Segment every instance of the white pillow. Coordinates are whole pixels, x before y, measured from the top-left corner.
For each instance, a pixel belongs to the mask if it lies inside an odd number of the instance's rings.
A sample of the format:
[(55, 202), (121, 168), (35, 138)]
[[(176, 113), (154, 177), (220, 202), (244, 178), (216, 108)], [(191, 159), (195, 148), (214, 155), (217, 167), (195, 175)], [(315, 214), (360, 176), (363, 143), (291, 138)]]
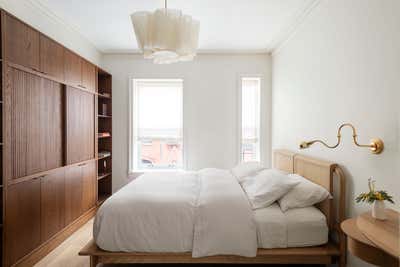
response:
[(260, 163), (261, 162), (252, 161), (254, 162), (243, 162), (238, 164), (238, 165), (231, 169), (232, 174), (236, 177), (239, 182), (242, 182), (245, 177), (249, 176), (254, 175), (261, 170), (264, 169)]
[(298, 180), (288, 176), (283, 172), (277, 170), (271, 169), (260, 171), (257, 175), (253, 176), (246, 177), (241, 184), (248, 197), (248, 198), (254, 210), (255, 209), (266, 207), (272, 204), (296, 186), (299, 182)]
[(300, 208), (312, 206), (324, 200), (329, 197), (331, 197), (329, 192), (323, 187), (310, 181), (307, 179), (297, 174), (289, 174), (288, 176), (299, 181), (299, 184), (291, 190), (278, 201), (282, 211), (284, 212), (290, 209), (296, 208)]

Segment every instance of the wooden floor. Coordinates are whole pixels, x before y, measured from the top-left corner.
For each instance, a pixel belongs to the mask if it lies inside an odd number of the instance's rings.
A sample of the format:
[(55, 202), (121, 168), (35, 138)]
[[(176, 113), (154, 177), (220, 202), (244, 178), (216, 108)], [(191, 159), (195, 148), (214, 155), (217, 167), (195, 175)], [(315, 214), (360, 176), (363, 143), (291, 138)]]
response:
[[(92, 219), (54, 250), (34, 266), (36, 267), (89, 267), (89, 257), (78, 256), (78, 253), (84, 245), (86, 245), (92, 238), (92, 231), (93, 219)], [(101, 267), (118, 267), (123, 266), (125, 267), (134, 265), (104, 265)], [(145, 267), (153, 266), (157, 266), (154, 264), (146, 264)], [(217, 266), (215, 265), (205, 265), (201, 264), (200, 266)], [(166, 266), (175, 266), (177, 265), (169, 264)], [(284, 265), (277, 265), (280, 267), (284, 267)], [(220, 265), (223, 266), (228, 266), (226, 265)], [(239, 266), (244, 266), (242, 265), (236, 265)], [(290, 265), (293, 267), (294, 265)]]
[(92, 238), (92, 232), (93, 218), (81, 228), (77, 231), (54, 250), (34, 266), (37, 267), (90, 267), (89, 258), (87, 257), (78, 256), (78, 253), (85, 244), (89, 242)]

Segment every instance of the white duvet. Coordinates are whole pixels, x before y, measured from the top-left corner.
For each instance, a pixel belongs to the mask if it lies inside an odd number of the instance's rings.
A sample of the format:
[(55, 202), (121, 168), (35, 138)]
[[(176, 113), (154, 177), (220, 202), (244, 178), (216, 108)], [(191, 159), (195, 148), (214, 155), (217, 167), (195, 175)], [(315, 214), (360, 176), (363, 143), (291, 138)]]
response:
[(183, 252), (192, 251), (192, 257), (201, 257), (213, 255), (237, 255), (251, 257), (256, 256), (257, 248), (257, 232), (251, 207), (245, 194), (234, 176), (228, 170), (212, 169), (205, 169), (198, 172), (150, 173), (141, 176), (123, 188), (106, 201), (100, 208), (97, 213), (94, 224), (94, 239), (98, 246), (103, 249), (109, 251), (138, 252)]

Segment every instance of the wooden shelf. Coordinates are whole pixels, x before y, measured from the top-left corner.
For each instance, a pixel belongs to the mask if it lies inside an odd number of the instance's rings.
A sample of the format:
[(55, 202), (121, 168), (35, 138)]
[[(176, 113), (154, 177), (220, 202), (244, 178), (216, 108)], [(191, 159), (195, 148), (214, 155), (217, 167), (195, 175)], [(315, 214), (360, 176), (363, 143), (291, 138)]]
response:
[(97, 114), (98, 118), (105, 118), (110, 119), (113, 117), (109, 115), (102, 115), (98, 114), (98, 116)]
[(97, 204), (100, 205), (108, 198), (112, 195), (110, 194), (100, 194), (98, 197), (98, 199)]
[(99, 172), (98, 177), (97, 179), (100, 180), (105, 178), (111, 175), (113, 173), (109, 172), (107, 173), (102, 173), (100, 174)]
[[(98, 186), (98, 199), (97, 204), (101, 205), (106, 199), (112, 195), (112, 165), (111, 161), (112, 155), (112, 115), (112, 76), (102, 69), (98, 68), (97, 81), (97, 99), (98, 103), (97, 118), (97, 123), (98, 135), (97, 144), (98, 174), (97, 180)], [(101, 134), (109, 134), (109, 136), (101, 136)]]

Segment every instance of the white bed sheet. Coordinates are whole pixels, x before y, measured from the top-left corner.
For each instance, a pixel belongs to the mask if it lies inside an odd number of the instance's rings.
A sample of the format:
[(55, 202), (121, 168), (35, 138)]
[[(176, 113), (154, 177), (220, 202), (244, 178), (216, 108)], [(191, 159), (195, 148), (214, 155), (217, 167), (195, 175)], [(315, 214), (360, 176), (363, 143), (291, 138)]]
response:
[(291, 209), (283, 213), (277, 203), (274, 204), (266, 208), (254, 210), (254, 216), (257, 226), (258, 248), (278, 248), (315, 246), (327, 243), (329, 230), (326, 222), (326, 218), (322, 212), (315, 207), (311, 207)]
[(256, 227), (253, 216), (253, 212), (246, 196), (235, 177), (228, 170), (214, 169), (202, 169), (197, 172), (172, 172), (167, 175), (163, 173), (146, 173), (127, 185), (104, 202), (97, 212), (93, 227), (94, 239), (99, 247), (108, 251), (139, 252), (181, 252), (192, 251), (192, 257), (201, 257), (213, 255), (236, 255), (250, 257), (256, 256), (257, 250), (257, 244)]

